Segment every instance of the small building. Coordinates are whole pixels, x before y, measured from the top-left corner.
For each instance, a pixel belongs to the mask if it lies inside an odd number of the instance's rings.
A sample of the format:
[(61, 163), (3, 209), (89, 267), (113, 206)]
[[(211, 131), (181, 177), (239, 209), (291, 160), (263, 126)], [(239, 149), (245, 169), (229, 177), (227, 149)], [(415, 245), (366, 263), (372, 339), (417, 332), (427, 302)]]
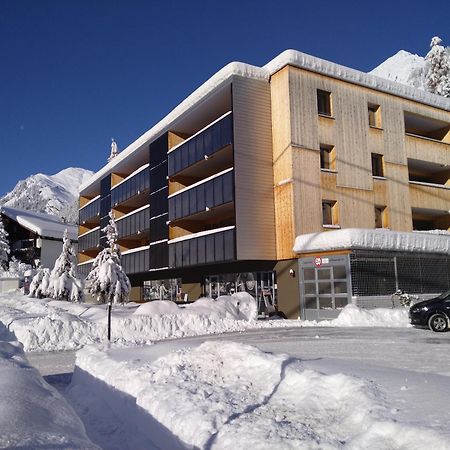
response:
[(343, 229), (320, 233), (314, 233), (297, 236), (293, 250), (298, 253), (299, 294), (287, 299), (279, 307), (286, 311), (297, 310), (300, 297), (300, 315), (309, 320), (319, 320), (337, 317), (340, 309), (346, 305), (352, 303), (364, 308), (392, 306), (392, 294), (398, 290), (427, 299), (443, 292), (450, 287), (450, 233), (442, 230), (423, 232), (401, 232), (382, 229)]
[(65, 230), (67, 230), (68, 236), (75, 245), (78, 242), (77, 227), (63, 222), (58, 217), (48, 214), (25, 210), (18, 209), (5, 206), (0, 206), (0, 212), (1, 218), (8, 235), (11, 253), (10, 258), (14, 257), (24, 263), (29, 264), (35, 267), (40, 264), (42, 267), (53, 268), (55, 261), (62, 251), (63, 237)]

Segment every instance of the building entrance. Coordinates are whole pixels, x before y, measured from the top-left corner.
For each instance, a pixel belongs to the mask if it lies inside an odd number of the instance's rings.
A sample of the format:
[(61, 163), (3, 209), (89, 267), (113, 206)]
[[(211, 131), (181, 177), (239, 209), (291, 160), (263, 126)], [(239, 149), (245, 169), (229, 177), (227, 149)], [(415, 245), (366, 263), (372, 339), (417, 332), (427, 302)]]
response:
[(351, 284), (349, 255), (334, 255), (328, 256), (303, 258), (299, 260), (300, 286), (300, 310), (302, 319), (313, 320), (329, 319), (337, 317), (341, 309), (351, 302)]

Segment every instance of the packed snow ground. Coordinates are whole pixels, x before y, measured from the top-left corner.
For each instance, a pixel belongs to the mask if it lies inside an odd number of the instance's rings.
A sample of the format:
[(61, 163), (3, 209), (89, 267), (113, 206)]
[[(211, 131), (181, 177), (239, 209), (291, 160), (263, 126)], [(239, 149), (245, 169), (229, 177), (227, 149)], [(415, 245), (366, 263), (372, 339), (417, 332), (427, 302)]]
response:
[[(449, 403), (450, 355), (407, 355), (405, 351), (422, 350), (420, 343), (411, 341), (416, 330), (421, 338), (430, 331), (407, 329), (360, 329), (298, 329), (261, 330), (219, 337), (181, 339), (133, 349), (90, 346), (78, 352), (75, 372), (68, 394), (90, 428), (91, 437), (103, 447), (111, 449), (154, 448), (181, 449), (185, 448), (218, 449), (238, 448), (285, 449), (297, 448), (320, 449), (450, 449), (449, 412), (440, 406)], [(430, 351), (450, 342), (449, 335), (439, 335), (440, 344), (431, 344)], [(275, 353), (267, 353), (245, 343), (249, 339), (260, 347), (268, 347)], [(286, 333), (293, 333), (293, 339), (288, 338)]]
[[(0, 297), (0, 320), (33, 350), (65, 348), (77, 348), (89, 342), (98, 342), (77, 352), (76, 369), (67, 395), (84, 422), (91, 439), (103, 448), (113, 449), (158, 448), (227, 448), (251, 445), (256, 448), (361, 449), (449, 449), (450, 435), (448, 428), (450, 413), (438, 405), (450, 403), (450, 354), (441, 350), (443, 344), (450, 344), (450, 334), (433, 334), (429, 331), (409, 328), (406, 309), (365, 311), (352, 306), (345, 308), (336, 320), (320, 323), (291, 320), (255, 321), (256, 310), (251, 300), (243, 295), (212, 302), (207, 298), (184, 309), (166, 301), (140, 305), (130, 304), (114, 308), (113, 328), (130, 327), (112, 346), (102, 342), (106, 336), (106, 312), (104, 306), (31, 299), (15, 293)], [(221, 332), (228, 334), (170, 340), (140, 347), (125, 347), (137, 342)], [(416, 335), (427, 341), (425, 345), (415, 342)], [(391, 328), (373, 328), (382, 324)]]
[[(407, 309), (386, 309), (364, 310), (351, 305), (347, 306), (337, 319), (322, 322), (293, 320), (278, 320), (256, 321), (256, 306), (252, 297), (245, 293), (237, 293), (230, 297), (222, 297), (215, 301), (204, 298), (182, 308), (169, 301), (157, 301), (145, 304), (130, 303), (113, 307), (112, 320), (112, 341), (117, 344), (126, 345), (141, 345), (163, 339), (231, 332), (241, 332), (251, 329), (318, 326), (382, 326), (409, 327)], [(18, 293), (0, 295), (0, 319), (23, 345), (26, 351), (58, 351), (78, 349), (86, 345), (103, 342), (107, 340), (107, 313), (105, 305), (101, 305), (29, 298)]]
[(88, 440), (82, 422), (70, 406), (56, 390), (45, 383), (37, 370), (28, 363), (20, 344), (1, 322), (0, 324), (0, 448), (31, 449), (97, 449), (98, 447)]

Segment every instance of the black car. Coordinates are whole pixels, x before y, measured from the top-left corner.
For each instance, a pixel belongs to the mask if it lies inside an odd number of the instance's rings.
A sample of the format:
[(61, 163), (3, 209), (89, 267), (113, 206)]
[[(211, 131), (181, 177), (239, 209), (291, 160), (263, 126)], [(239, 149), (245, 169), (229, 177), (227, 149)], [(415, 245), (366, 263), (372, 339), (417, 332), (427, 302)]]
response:
[(409, 315), (411, 324), (417, 326), (425, 326), (436, 332), (444, 332), (449, 330), (450, 322), (450, 290), (447, 290), (439, 296), (435, 298), (417, 303), (412, 306), (409, 311)]

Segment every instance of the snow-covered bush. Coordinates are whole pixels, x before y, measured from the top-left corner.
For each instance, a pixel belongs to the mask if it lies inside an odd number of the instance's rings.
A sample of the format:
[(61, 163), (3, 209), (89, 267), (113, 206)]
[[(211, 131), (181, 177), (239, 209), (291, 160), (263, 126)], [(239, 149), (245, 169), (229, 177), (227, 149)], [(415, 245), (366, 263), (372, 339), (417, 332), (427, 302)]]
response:
[(23, 280), (25, 276), (25, 272), (32, 270), (32, 269), (31, 265), (24, 263), (23, 263), (16, 258), (12, 257), (9, 263), (8, 269), (2, 273), (2, 276), (7, 277), (14, 278), (18, 278), (21, 280)]
[(30, 288), (29, 297), (40, 298), (46, 297), (50, 278), (50, 270), (47, 268), (39, 268), (37, 271), (30, 284)]
[(101, 303), (109, 302), (114, 303), (121, 303), (127, 301), (131, 286), (128, 278), (121, 265), (121, 255), (119, 247), (116, 242), (118, 237), (118, 233), (113, 214), (110, 211), (110, 219), (109, 223), (103, 230), (106, 234), (108, 246), (101, 251), (94, 260), (91, 270), (86, 279), (86, 283), (90, 294), (97, 297), (97, 300)]
[(432, 38), (430, 45), (431, 49), (425, 58), (426, 58), (428, 69), (426, 79), (428, 91), (446, 97), (450, 97), (450, 58), (448, 53), (442, 45), (441, 46), (442, 40), (436, 36)]
[(79, 301), (83, 301), (83, 287), (81, 279), (78, 276), (76, 266), (77, 262), (75, 253), (70, 240), (67, 235), (67, 230), (66, 230), (63, 237), (63, 248), (61, 253), (56, 261), (53, 269), (50, 274), (49, 285), (47, 295), (52, 298), (59, 300)]
[(2, 221), (0, 216), (0, 269), (6, 269), (8, 261), (8, 256), (10, 252), (10, 250), (8, 238), (8, 234), (4, 228), (3, 222)]

